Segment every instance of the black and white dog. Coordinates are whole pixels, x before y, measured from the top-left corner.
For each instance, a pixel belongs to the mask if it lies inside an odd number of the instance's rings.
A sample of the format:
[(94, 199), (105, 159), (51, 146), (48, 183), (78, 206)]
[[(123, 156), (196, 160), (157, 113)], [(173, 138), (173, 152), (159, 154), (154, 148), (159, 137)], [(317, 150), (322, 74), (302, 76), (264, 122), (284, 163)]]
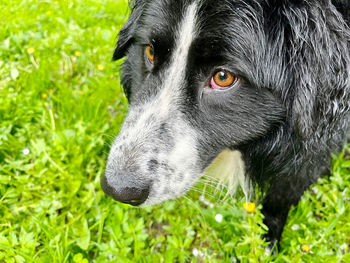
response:
[(120, 32), (114, 56), (115, 60), (127, 56), (123, 69), (122, 83), (130, 103), (130, 110), (119, 135), (112, 146), (101, 185), (104, 191), (118, 201), (134, 205), (149, 205), (180, 196), (190, 189), (214, 161), (221, 171), (219, 176), (224, 177), (230, 182), (239, 181), (245, 190), (253, 183), (258, 184), (265, 194), (263, 204), (264, 222), (268, 227), (267, 241), (279, 241), (291, 205), (297, 204), (304, 191), (323, 173), (327, 172), (331, 155), (340, 151), (346, 140), (349, 121), (350, 99), (350, 1), (346, 0), (133, 0), (131, 16)]

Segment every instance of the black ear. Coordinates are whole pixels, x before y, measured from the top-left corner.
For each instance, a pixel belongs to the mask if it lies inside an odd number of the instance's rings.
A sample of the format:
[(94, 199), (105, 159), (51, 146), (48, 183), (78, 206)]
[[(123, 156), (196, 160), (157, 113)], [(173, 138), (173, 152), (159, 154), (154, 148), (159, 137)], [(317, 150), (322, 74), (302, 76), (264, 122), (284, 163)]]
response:
[(132, 43), (134, 39), (134, 35), (137, 24), (138, 21), (142, 13), (142, 10), (143, 4), (137, 2), (142, 2), (140, 1), (135, 1), (131, 14), (129, 18), (119, 33), (119, 37), (117, 42), (117, 46), (114, 52), (113, 56), (113, 60), (117, 60), (125, 56), (126, 54), (127, 49), (129, 48)]

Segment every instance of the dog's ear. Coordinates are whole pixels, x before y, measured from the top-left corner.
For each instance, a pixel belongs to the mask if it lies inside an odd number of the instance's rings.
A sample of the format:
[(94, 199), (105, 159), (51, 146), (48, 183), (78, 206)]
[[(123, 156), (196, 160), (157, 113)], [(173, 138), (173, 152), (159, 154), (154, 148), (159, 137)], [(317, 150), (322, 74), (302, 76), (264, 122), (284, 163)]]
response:
[[(290, 44), (286, 48), (288, 51), (290, 60), (288, 64), (292, 74), (292, 85), (288, 92), (292, 91), (294, 98), (292, 105), (293, 120), (296, 134), (306, 141), (315, 136), (324, 136), (323, 132), (340, 119), (339, 116), (347, 112), (349, 98), (347, 93), (350, 60), (347, 52), (350, 36), (350, 32), (346, 24), (335, 10), (330, 8), (325, 10), (329, 12), (328, 16), (324, 16), (324, 11), (319, 5), (318, 9), (313, 10), (312, 16), (294, 9), (289, 11), (287, 19), (290, 26), (288, 30), (289, 37), (287, 39)], [(314, 17), (312, 21), (310, 17)]]
[(141, 15), (143, 6), (142, 1), (134, 1), (132, 8), (132, 10), (129, 18), (119, 33), (119, 35), (116, 48), (113, 55), (113, 60), (117, 60), (125, 56), (127, 50), (133, 42), (135, 30), (137, 25), (137, 23)]

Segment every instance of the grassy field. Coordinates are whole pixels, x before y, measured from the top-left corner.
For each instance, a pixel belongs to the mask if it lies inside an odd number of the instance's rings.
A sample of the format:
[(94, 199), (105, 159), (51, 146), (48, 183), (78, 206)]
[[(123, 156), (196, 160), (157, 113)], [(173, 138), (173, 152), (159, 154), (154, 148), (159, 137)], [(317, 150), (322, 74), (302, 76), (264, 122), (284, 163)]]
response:
[(248, 214), (243, 207), (244, 199), (242, 194), (231, 200), (224, 200), (210, 188), (204, 198), (200, 194), (201, 185), (183, 198), (143, 209), (139, 209), (117, 203), (106, 197), (100, 189), (99, 180), (104, 168), (109, 146), (118, 132), (128, 106), (119, 83), (119, 62), (112, 62), (111, 58), (117, 34), (128, 13), (127, 0), (64, 0), (60, 1), (0, 0), (0, 262), (165, 262), (350, 262), (350, 167), (349, 148), (339, 156), (334, 157), (333, 175), (324, 177), (305, 194), (300, 204), (291, 211), (282, 239), (282, 249), (276, 257), (265, 254), (264, 243), (260, 238), (265, 229), (258, 199), (256, 212)]

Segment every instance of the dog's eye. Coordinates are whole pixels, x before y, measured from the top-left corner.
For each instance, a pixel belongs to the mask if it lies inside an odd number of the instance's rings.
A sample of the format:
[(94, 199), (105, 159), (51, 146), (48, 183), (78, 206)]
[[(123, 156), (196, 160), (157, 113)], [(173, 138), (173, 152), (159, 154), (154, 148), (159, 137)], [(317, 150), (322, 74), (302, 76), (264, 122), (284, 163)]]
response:
[(147, 45), (145, 48), (145, 53), (147, 57), (151, 64), (152, 63), (153, 65), (154, 61), (154, 49), (151, 45)]
[(212, 78), (210, 82), (210, 85), (213, 89), (224, 90), (231, 88), (238, 80), (233, 74), (229, 72), (224, 70), (219, 70), (221, 71), (216, 72)]

